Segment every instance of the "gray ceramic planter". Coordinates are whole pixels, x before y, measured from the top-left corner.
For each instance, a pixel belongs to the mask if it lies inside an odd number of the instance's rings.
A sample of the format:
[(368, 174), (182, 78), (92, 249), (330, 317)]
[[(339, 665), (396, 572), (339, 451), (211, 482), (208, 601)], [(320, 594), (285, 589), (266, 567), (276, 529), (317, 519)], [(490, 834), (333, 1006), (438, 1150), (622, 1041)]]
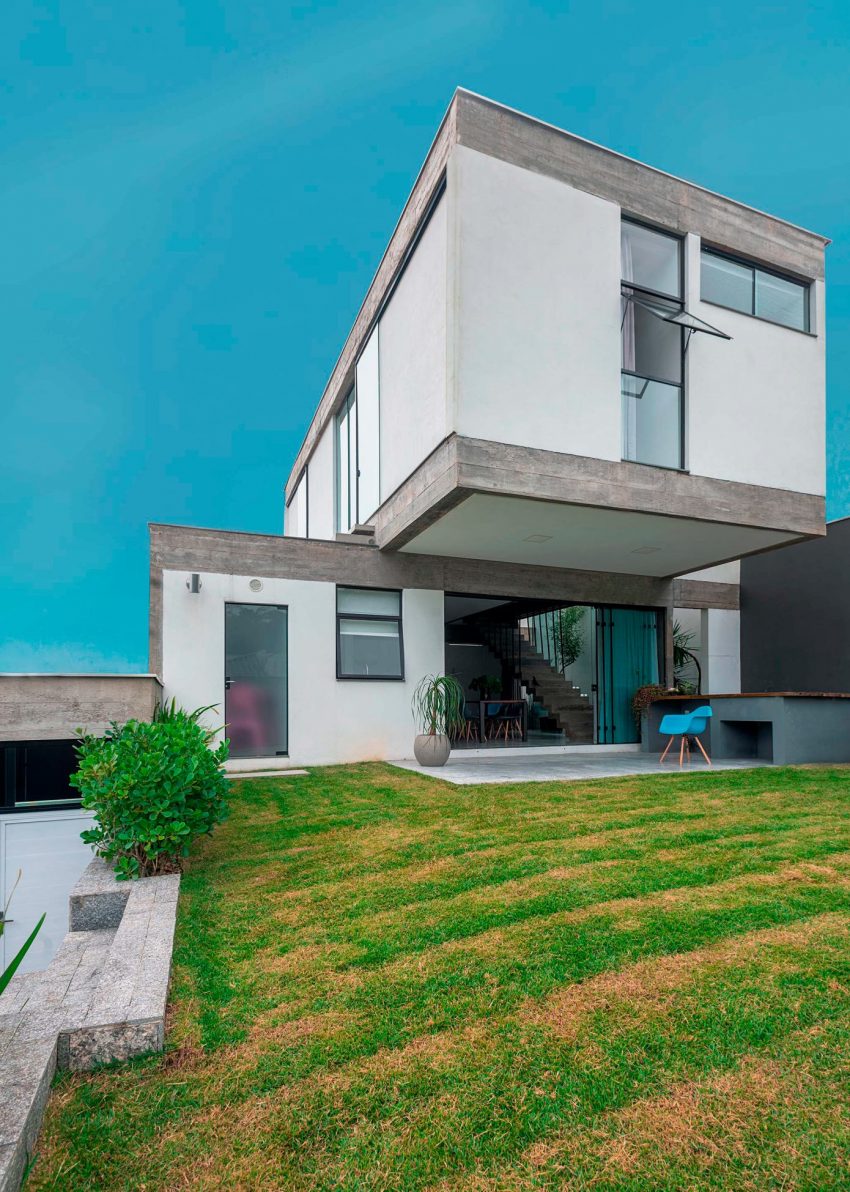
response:
[(445, 765), (449, 757), (451, 746), (449, 737), (443, 734), (418, 734), (414, 742), (414, 754), (417, 761), (422, 767), (439, 767)]

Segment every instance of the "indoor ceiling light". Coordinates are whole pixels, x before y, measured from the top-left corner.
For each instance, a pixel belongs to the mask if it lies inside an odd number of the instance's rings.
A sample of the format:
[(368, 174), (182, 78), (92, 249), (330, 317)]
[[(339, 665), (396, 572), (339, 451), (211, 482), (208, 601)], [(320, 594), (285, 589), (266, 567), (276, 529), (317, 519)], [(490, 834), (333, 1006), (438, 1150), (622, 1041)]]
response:
[(523, 541), (534, 543), (542, 543), (551, 540), (552, 535), (542, 534), (533, 534), (526, 537)]

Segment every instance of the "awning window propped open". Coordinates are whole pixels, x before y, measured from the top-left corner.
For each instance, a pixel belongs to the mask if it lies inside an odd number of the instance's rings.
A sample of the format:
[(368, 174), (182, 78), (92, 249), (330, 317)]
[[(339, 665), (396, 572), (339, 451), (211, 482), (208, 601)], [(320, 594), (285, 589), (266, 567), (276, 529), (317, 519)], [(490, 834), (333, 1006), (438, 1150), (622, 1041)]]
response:
[(693, 333), (700, 332), (731, 341), (731, 336), (696, 316), (677, 304), (636, 292), (624, 287), (623, 296), (626, 301), (640, 307), (662, 321), (680, 326), (687, 332), (685, 347), (686, 351)]

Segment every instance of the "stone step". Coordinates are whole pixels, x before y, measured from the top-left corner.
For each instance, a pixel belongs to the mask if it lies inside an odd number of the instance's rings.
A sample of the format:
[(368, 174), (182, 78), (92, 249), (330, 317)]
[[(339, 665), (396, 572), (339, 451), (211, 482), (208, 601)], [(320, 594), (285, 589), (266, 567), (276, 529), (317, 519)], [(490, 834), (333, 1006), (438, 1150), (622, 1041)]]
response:
[(99, 1063), (163, 1049), (165, 1011), (180, 877), (171, 875), (119, 883), (102, 860), (91, 862), (70, 897), (70, 929), (47, 969), (15, 979), (0, 999), (0, 1192), (17, 1192), (34, 1146), (56, 1066), (85, 1071)]

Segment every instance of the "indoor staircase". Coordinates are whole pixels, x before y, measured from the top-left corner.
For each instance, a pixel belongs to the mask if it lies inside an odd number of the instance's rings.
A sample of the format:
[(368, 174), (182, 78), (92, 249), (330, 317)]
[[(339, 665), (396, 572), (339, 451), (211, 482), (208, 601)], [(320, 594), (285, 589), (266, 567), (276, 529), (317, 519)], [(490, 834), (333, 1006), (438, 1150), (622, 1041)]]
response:
[(521, 655), (521, 674), (524, 685), (547, 710), (569, 742), (588, 743), (594, 740), (593, 707), (591, 699), (555, 668), (538, 652), (523, 641)]
[(539, 652), (531, 646), (526, 636), (515, 629), (485, 626), (478, 623), (475, 627), (476, 631), (492, 652), (501, 662), (516, 666), (518, 656), (520, 680), (556, 726), (556, 730), (563, 733), (568, 743), (584, 744), (594, 742), (593, 705), (591, 699), (557, 669)]

